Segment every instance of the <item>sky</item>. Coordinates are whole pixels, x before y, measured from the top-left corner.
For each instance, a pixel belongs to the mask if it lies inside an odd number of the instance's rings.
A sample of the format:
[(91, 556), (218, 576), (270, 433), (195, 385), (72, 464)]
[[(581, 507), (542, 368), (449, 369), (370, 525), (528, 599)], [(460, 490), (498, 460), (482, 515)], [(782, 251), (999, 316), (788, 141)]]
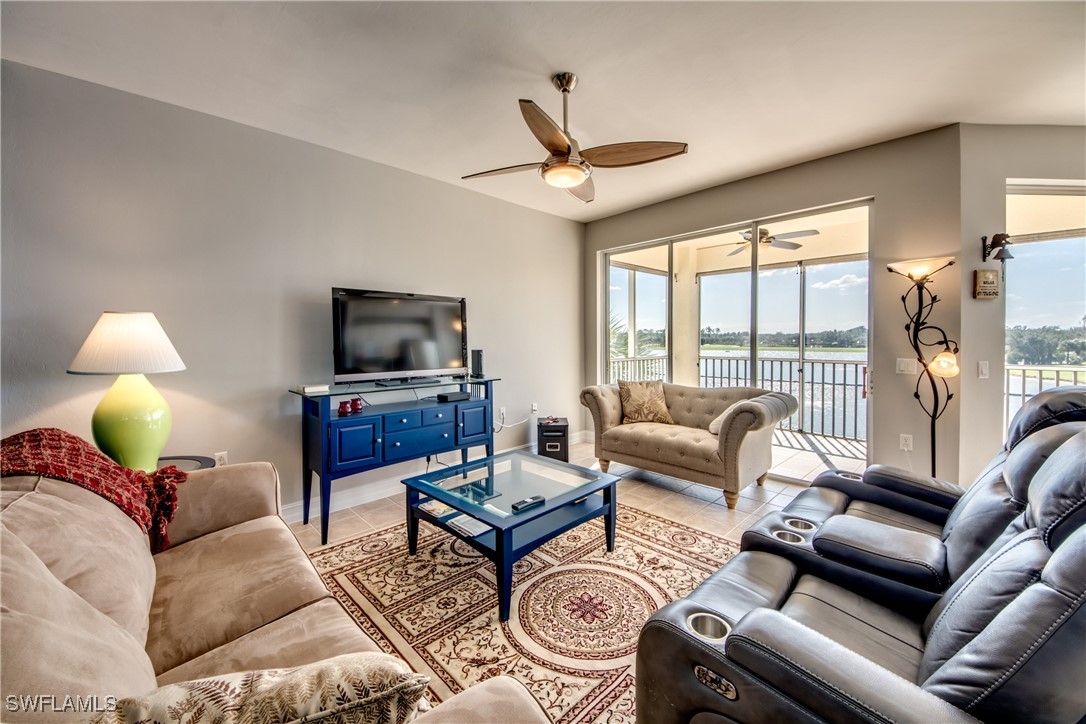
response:
[(1006, 262), (1006, 323), (1008, 327), (1019, 326), (1031, 327), (1050, 326), (1066, 327), (1083, 325), (1086, 314), (1086, 238), (1023, 244), (1012, 244), (1010, 251), (1015, 258)]
[[(1011, 245), (1012, 259), (1006, 263), (1006, 281), (1001, 291), (1006, 297), (1006, 326), (1036, 327), (1050, 325), (1065, 327), (1086, 325), (1086, 237), (1066, 240)], [(812, 265), (807, 268), (807, 331), (813, 332), (866, 325), (867, 293), (867, 261)], [(701, 325), (732, 332), (749, 330), (749, 274), (741, 272), (701, 277), (702, 298)], [(799, 277), (795, 268), (765, 270), (759, 273), (760, 329), (763, 333), (798, 331)], [(642, 329), (663, 329), (666, 317), (666, 277), (638, 272), (638, 322)], [(625, 270), (612, 270), (611, 285), (612, 307), (624, 322), (626, 299), (624, 282)]]
[[(807, 267), (807, 331), (814, 332), (832, 329), (846, 329), (866, 325), (867, 309), (867, 261), (857, 261)], [(701, 276), (700, 282), (702, 294), (701, 327), (714, 327), (726, 332), (748, 331), (750, 320), (749, 297), (749, 272)], [(796, 267), (759, 271), (759, 328), (762, 333), (799, 332), (799, 277)], [(666, 317), (666, 277), (639, 272), (637, 279), (638, 299), (637, 319), (639, 327), (645, 329), (663, 329)], [(619, 276), (612, 270), (612, 307), (621, 319), (625, 318), (625, 288), (620, 280), (625, 270), (619, 270)]]

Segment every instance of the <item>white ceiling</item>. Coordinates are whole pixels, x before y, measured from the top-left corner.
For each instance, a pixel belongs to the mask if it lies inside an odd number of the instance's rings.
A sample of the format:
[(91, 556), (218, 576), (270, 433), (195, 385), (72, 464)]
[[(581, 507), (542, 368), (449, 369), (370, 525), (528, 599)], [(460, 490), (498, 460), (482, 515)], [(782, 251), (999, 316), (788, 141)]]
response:
[[(185, 107), (356, 155), (570, 219), (587, 221), (777, 168), (955, 122), (1086, 125), (1086, 2), (866, 3), (680, 2), (397, 2), (201, 3), (143, 2), (2, 2), (2, 57)], [(516, 100), (529, 97), (561, 123), (561, 99), (548, 80), (555, 71), (576, 71), (581, 80), (570, 100), (570, 130), (583, 147), (633, 140), (676, 140), (691, 144), (686, 156), (633, 168), (596, 170), (596, 201), (588, 205), (544, 184), (534, 171), (461, 182), (460, 175), (543, 159), (546, 154), (524, 126)]]

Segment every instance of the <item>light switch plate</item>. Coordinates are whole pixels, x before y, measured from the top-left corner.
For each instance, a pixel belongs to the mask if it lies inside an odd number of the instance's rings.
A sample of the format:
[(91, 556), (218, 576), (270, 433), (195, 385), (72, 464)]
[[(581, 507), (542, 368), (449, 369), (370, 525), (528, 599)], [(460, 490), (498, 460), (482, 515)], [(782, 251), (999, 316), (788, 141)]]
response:
[(916, 374), (917, 370), (917, 360), (912, 358), (897, 358), (896, 371), (897, 374)]
[(983, 379), (989, 378), (989, 361), (978, 361), (978, 378)]

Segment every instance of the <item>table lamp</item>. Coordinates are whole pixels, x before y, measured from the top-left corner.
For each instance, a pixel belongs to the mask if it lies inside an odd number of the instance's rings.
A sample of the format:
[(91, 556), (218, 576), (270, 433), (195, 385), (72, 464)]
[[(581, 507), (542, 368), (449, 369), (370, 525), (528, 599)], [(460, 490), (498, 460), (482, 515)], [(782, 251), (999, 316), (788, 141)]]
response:
[(95, 410), (92, 417), (92, 429), (95, 442), (104, 453), (121, 465), (133, 469), (151, 472), (157, 469), (157, 461), (170, 433), (172, 418), (168, 404), (146, 378), (145, 374), (185, 370), (185, 366), (154, 314), (147, 312), (105, 312), (100, 317), (67, 370), (69, 374), (118, 375), (117, 379)]

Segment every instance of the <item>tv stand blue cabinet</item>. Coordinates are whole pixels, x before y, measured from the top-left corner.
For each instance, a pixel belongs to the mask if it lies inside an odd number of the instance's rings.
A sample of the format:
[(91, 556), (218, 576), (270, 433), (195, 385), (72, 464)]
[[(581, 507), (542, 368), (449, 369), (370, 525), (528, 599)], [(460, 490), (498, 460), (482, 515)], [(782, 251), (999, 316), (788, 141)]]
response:
[[(309, 523), (313, 473), (320, 478), (321, 544), (327, 544), (332, 483), (337, 479), (401, 462), (460, 449), (463, 463), (468, 461), (470, 447), (485, 446), (487, 457), (494, 454), (492, 402), (492, 384), (500, 378), (447, 378), (436, 381), (411, 382), (393, 387), (378, 386), (375, 382), (333, 386), (328, 392), (305, 394), (290, 390), (302, 397), (302, 485), (304, 522)], [(424, 389), (454, 386), (471, 395), (469, 399), (455, 402), (439, 403), (435, 395), (412, 400), (369, 405), (360, 412), (345, 416), (338, 415), (338, 399), (362, 396), (366, 398), (395, 391)]]

